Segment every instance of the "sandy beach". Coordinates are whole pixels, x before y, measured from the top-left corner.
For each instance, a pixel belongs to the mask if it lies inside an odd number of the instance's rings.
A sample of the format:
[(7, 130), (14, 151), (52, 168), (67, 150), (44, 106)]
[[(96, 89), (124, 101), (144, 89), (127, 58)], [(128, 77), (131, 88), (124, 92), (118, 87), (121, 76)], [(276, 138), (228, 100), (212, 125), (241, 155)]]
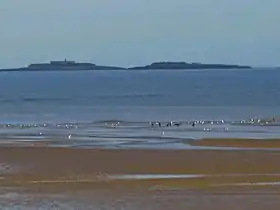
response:
[[(260, 149), (252, 151), (232, 150), (164, 150), (120, 149), (116, 150), (110, 149), (91, 149), (36, 147), (4, 146), (0, 147), (0, 184), (1, 188), (0, 205), (7, 206), (11, 199), (10, 195), (17, 195), (16, 200), (27, 199), (32, 203), (39, 204), (46, 195), (60, 195), (52, 200), (57, 200), (57, 205), (68, 203), (71, 197), (82, 205), (81, 209), (103, 209), (120, 209), (174, 209), (175, 205), (177, 209), (256, 209), (280, 209), (280, 151), (261, 151), (261, 144), (265, 149), (275, 142), (268, 141), (260, 143), (260, 140), (244, 140), (238, 147), (249, 145)], [(211, 147), (226, 141), (218, 140), (212, 144), (211, 139)], [(210, 145), (210, 139), (203, 144), (203, 140), (197, 144)], [(225, 145), (233, 146), (233, 140), (229, 140)]]

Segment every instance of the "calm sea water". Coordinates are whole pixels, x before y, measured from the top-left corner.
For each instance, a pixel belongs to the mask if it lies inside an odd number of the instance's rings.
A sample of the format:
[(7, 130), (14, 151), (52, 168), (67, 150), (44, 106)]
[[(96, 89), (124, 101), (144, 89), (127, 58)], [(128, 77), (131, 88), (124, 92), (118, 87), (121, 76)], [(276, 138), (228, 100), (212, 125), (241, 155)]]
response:
[[(0, 72), (0, 137), (2, 143), (23, 141), (33, 139), (34, 141), (51, 140), (53, 145), (84, 146), (99, 146), (124, 147), (145, 146), (178, 145), (183, 139), (209, 137), (246, 137), (265, 138), (280, 137), (280, 71), (271, 69), (253, 69), (251, 70), (222, 70), (150, 71), (119, 71), (35, 72)], [(181, 123), (179, 127), (164, 127), (168, 121), (176, 121)], [(148, 123), (158, 121), (162, 123), (162, 127), (152, 126)], [(191, 126), (194, 121), (196, 126)]]

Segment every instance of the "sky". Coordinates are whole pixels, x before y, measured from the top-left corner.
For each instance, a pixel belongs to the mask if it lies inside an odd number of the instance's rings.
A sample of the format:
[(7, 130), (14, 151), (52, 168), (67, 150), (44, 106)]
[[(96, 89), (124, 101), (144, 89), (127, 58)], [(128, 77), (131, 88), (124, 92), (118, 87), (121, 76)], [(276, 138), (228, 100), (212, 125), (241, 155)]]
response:
[(157, 61), (178, 61), (212, 63), (239, 64), (257, 66), (280, 66), (280, 0), (274, 0), (148, 0), (23, 0), (0, 0), (0, 68), (25, 66), (31, 63), (68, 59), (83, 62), (90, 62), (107, 65), (116, 65), (125, 67), (148, 64)]

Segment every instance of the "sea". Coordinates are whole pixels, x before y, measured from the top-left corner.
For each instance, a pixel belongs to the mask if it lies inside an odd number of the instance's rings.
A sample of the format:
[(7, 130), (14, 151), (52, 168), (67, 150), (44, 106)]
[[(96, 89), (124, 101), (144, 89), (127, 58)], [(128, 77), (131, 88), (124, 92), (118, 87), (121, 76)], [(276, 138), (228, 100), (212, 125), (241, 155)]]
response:
[[(280, 70), (265, 68), (252, 69), (190, 70), (153, 70), (73, 71), (5, 72), (0, 72), (0, 144), (11, 144), (47, 142), (49, 146), (75, 147), (136, 148), (181, 148), (188, 147), (184, 142), (190, 139), (215, 138), (280, 138)], [(172, 126), (168, 126), (172, 122)]]

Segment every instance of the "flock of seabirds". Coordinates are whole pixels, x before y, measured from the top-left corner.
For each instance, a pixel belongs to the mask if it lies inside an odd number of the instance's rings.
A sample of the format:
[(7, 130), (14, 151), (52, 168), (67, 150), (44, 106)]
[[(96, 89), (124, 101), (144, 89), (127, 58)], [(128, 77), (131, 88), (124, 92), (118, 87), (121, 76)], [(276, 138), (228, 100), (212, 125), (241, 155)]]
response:
[[(256, 123), (265, 124), (277, 124), (275, 123), (279, 120), (274, 117), (271, 119), (262, 119), (264, 120), (259, 119), (255, 120), (257, 119), (252, 119), (246, 123), (250, 124), (254, 124)], [(165, 124), (165, 126), (160, 122), (150, 122), (150, 124), (153, 128), (154, 126), (161, 127), (171, 127), (175, 126), (179, 127), (182, 123), (178, 122), (172, 122), (172, 121)], [(192, 122), (191, 124), (193, 128), (194, 127), (196, 126), (196, 122)], [(241, 121), (241, 124), (246, 122)], [(225, 122), (223, 121), (222, 121), (223, 123)]]
[[(165, 126), (166, 127), (170, 127), (175, 126), (179, 127), (181, 124), (182, 123), (176, 122), (168, 122)], [(150, 122), (150, 124), (153, 128), (155, 126), (162, 127), (163, 126), (160, 122)], [(193, 128), (195, 126), (195, 122), (193, 122), (192, 124)]]
[[(242, 125), (240, 124), (251, 125), (269, 125), (280, 126), (280, 117), (278, 118), (272, 117), (274, 118), (262, 119), (256, 119), (244, 120), (236, 122), (227, 122), (223, 120), (215, 122), (209, 121), (199, 121), (187, 122), (187, 125), (188, 124), (194, 127), (198, 124), (205, 124), (203, 123), (210, 124), (222, 124), (226, 123), (233, 124)], [(152, 127), (178, 127), (184, 124), (185, 124), (186, 122), (173, 122), (175, 121), (167, 122), (162, 122), (157, 121), (153, 122), (149, 122), (149, 125)], [(122, 123), (120, 122), (114, 122), (114, 121), (110, 123), (106, 122), (105, 124), (108, 125), (108, 124), (113, 127), (118, 126)]]

